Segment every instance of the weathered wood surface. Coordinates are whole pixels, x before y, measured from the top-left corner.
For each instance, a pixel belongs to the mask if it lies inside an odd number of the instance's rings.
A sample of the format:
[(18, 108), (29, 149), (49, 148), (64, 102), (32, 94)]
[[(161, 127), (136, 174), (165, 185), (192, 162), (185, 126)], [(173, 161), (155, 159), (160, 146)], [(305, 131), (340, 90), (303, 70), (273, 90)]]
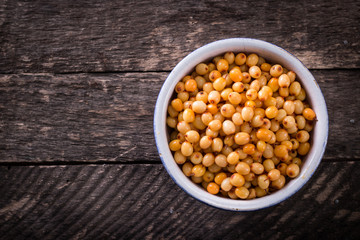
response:
[(9, 1), (3, 0), (0, 9), (0, 73), (37, 72), (90, 72), (129, 71), (167, 71), (172, 69), (179, 60), (198, 47), (216, 40), (234, 37), (253, 37), (274, 43), (293, 53), (311, 69), (347, 68), (360, 68), (359, 19), (360, 1), (324, 1), (320, 0), (294, 1), (284, 3), (276, 1), (199, 1), (101, 1), (53, 1), (49, 0), (35, 1)]
[(0, 199), (0, 239), (236, 239), (316, 239), (359, 239), (358, 225), (360, 221), (360, 189), (357, 184), (360, 180), (359, 162), (321, 163), (318, 170), (307, 184), (293, 196), (278, 205), (265, 209), (252, 212), (233, 212), (216, 209), (201, 203), (183, 192), (170, 178), (161, 165), (116, 165), (58, 166), (0, 167), (0, 191), (4, 193)]
[[(0, 154), (0, 162), (50, 162), (54, 161), (75, 162), (96, 162), (103, 161), (108, 162), (159, 161), (153, 135), (153, 113), (157, 95), (168, 73), (125, 73), (121, 74), (68, 74), (54, 75), (46, 74), (0, 75), (0, 111), (1, 115)], [(312, 70), (313, 73), (324, 93), (329, 111), (330, 127), (329, 140), (324, 160), (360, 160), (360, 152), (359, 141), (357, 132), (360, 126), (359, 117), (358, 103), (354, 97), (360, 95), (359, 87), (350, 92), (354, 86), (359, 86), (358, 82), (359, 70)]]

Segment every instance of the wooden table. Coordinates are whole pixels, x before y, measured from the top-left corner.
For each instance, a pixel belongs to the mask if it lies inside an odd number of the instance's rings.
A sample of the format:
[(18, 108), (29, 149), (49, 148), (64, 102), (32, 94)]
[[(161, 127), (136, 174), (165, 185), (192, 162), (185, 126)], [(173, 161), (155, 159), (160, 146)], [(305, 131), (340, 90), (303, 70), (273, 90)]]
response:
[[(310, 238), (333, 239), (359, 239), (360, 207), (360, 141), (359, 137), (360, 55), (360, 1), (321, 1), (317, 0), (282, 3), (275, 1), (234, 1), (230, 3), (223, 1), (103, 1), (2, 1), (0, 8), (0, 239), (248, 239), (306, 239)], [(329, 139), (325, 155), (317, 171), (306, 185), (292, 197), (278, 205), (254, 212), (232, 212), (216, 209), (199, 202), (182, 191), (171, 179), (161, 164), (154, 141), (152, 124), (155, 101), (162, 84), (173, 67), (185, 56), (195, 49), (210, 42), (231, 37), (251, 37), (271, 42), (293, 53), (309, 68), (319, 84), (326, 99), (330, 122)]]

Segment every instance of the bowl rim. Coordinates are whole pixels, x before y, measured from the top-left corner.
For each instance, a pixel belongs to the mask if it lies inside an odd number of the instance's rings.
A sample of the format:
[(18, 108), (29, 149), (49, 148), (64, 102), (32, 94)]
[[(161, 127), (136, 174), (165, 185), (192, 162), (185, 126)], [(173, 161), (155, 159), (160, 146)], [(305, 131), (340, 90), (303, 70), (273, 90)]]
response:
[[(212, 42), (198, 48), (189, 54), (178, 63), (170, 73), (163, 84), (158, 96), (155, 107), (153, 124), (156, 144), (162, 163), (173, 181), (192, 197), (211, 206), (226, 210), (235, 211), (252, 211), (272, 206), (285, 200), (301, 189), (314, 173), (321, 161), (326, 147), (328, 135), (328, 115), (325, 100), (320, 88), (313, 76), (301, 61), (289, 52), (271, 43), (261, 40), (250, 38), (230, 38)], [(228, 51), (249, 53), (254, 52), (267, 59), (269, 54), (271, 57), (270, 62), (276, 62), (296, 72), (297, 76), (308, 96), (312, 95), (308, 99), (312, 107), (317, 114), (317, 121), (313, 130), (312, 147), (305, 160), (298, 177), (290, 181), (280, 190), (263, 197), (250, 200), (228, 199), (213, 195), (207, 192), (195, 184), (187, 177), (182, 172), (180, 168), (173, 159), (173, 155), (168, 147), (168, 137), (166, 129), (166, 120), (168, 103), (173, 93), (175, 85), (199, 63)]]

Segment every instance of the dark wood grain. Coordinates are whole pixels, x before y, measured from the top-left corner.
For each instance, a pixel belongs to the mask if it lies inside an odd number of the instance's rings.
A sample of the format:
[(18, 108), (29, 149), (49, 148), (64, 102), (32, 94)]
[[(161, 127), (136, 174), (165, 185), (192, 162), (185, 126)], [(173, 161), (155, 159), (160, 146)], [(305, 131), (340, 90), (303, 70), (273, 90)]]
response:
[(360, 32), (359, 17), (360, 6), (358, 1), (325, 1), (317, 0), (283, 3), (275, 1), (231, 1), (203, 1), (199, 2), (187, 1), (103, 1), (57, 1), (44, 0), (40, 1), (2, 1), (0, 8), (0, 73), (39, 72), (90, 72), (129, 71), (170, 71), (179, 60), (198, 47), (216, 40), (234, 37), (248, 37), (262, 39), (276, 44), (293, 53), (310, 68), (324, 69), (335, 68), (360, 68), (360, 48), (358, 37)]
[[(0, 75), (0, 112), (1, 116), (0, 141), (0, 162), (52, 162), (56, 161), (71, 162), (124, 162), (143, 161), (154, 162), (159, 161), (153, 135), (153, 113), (157, 95), (168, 73), (158, 73), (91, 74), (68, 74), (62, 75), (40, 74)], [(359, 135), (353, 133), (359, 130), (359, 112), (355, 96), (360, 95), (360, 90), (358, 82), (359, 70), (317, 70), (313, 73), (324, 93), (329, 111), (330, 127), (329, 140), (324, 159), (329, 161), (360, 159), (360, 149), (359, 144), (352, 144), (359, 141)]]
[(355, 239), (360, 236), (357, 226), (360, 221), (360, 190), (357, 185), (360, 180), (359, 162), (349, 162), (340, 163), (321, 163), (319, 168), (310, 181), (296, 194), (278, 205), (265, 209), (252, 212), (232, 212), (216, 209), (206, 205), (192, 198), (175, 185), (161, 165), (116, 165), (58, 166), (0, 167), (0, 192), (5, 193), (0, 199), (0, 239), (151, 239), (155, 238), (172, 239), (232, 239), (236, 238), (247, 239), (259, 238), (264, 239), (284, 239), (288, 237), (299, 239), (319, 237), (329, 239)]

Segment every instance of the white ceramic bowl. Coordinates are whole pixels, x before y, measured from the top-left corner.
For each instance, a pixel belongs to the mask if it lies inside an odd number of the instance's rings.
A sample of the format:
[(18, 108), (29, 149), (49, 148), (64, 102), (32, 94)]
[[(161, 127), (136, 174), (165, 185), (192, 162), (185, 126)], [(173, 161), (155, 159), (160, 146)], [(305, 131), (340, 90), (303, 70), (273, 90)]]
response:
[[(312, 75), (306, 67), (294, 56), (280, 47), (264, 41), (246, 38), (233, 38), (213, 42), (197, 49), (191, 53), (178, 63), (169, 75), (163, 85), (157, 99), (154, 116), (154, 131), (156, 142), (160, 157), (164, 166), (172, 178), (182, 189), (193, 197), (207, 204), (218, 208), (235, 211), (248, 211), (260, 209), (274, 205), (286, 199), (298, 191), (310, 178), (320, 163), (325, 150), (328, 134), (328, 115), (325, 101), (322, 93), (317, 83)], [(317, 120), (312, 135), (312, 142), (311, 149), (303, 162), (300, 174), (297, 178), (293, 179), (287, 183), (284, 188), (264, 197), (248, 200), (237, 200), (229, 199), (213, 195), (207, 192), (184, 175), (181, 169), (176, 163), (168, 146), (169, 136), (166, 125), (167, 109), (170, 99), (173, 94), (175, 86), (184, 76), (190, 73), (198, 63), (207, 61), (218, 55), (228, 51), (251, 53), (256, 53), (266, 59), (267, 61), (280, 64), (288, 69), (292, 70), (297, 74), (297, 78), (305, 89), (307, 94), (307, 98), (317, 115)]]

